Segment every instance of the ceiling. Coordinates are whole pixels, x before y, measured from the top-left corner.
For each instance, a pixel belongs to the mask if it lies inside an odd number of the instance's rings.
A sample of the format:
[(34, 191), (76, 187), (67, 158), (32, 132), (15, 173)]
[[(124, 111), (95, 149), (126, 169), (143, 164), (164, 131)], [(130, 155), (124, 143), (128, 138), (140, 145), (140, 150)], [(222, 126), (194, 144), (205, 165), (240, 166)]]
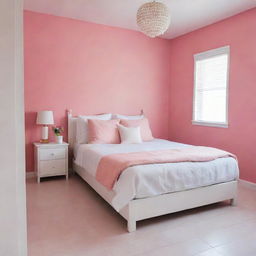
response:
[[(136, 13), (141, 4), (151, 1), (149, 0), (24, 0), (24, 8), (28, 10), (65, 17), (102, 24), (135, 30), (139, 30), (136, 24)], [(161, 2), (165, 3), (169, 8), (171, 16), (171, 24), (167, 32), (162, 37), (170, 39), (229, 17), (246, 10), (256, 7), (256, 0), (161, 0)]]

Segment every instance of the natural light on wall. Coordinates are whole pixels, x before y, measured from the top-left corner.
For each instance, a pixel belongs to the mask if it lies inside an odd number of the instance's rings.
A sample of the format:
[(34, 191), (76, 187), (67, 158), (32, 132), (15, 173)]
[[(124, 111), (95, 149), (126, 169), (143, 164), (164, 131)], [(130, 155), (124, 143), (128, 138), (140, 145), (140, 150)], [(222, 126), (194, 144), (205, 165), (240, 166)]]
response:
[(228, 106), (227, 95), (229, 67), (229, 46), (216, 49), (194, 55), (194, 67), (195, 71), (194, 86), (193, 118), (193, 124), (224, 127), (228, 127)]

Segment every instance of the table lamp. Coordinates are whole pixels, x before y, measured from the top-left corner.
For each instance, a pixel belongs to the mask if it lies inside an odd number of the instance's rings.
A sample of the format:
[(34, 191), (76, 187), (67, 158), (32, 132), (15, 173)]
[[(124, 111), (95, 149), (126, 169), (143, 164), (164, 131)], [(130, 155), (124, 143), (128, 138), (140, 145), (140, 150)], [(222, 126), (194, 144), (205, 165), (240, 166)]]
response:
[(36, 122), (38, 125), (42, 125), (42, 133), (40, 142), (43, 143), (47, 143), (49, 142), (48, 133), (48, 125), (50, 125), (54, 124), (53, 113), (53, 111), (41, 111), (37, 113), (37, 118)]

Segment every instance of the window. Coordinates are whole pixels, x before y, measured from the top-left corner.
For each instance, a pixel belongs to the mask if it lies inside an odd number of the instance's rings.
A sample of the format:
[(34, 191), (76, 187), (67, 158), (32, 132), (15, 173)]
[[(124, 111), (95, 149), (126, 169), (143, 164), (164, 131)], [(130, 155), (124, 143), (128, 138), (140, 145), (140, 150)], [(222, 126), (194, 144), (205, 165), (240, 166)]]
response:
[(229, 63), (229, 54), (230, 48), (227, 46), (194, 55), (194, 67), (195, 71), (194, 76), (194, 91), (193, 114), (193, 124), (211, 126), (224, 127), (228, 127), (228, 105), (227, 107), (228, 102), (227, 91), (228, 85)]

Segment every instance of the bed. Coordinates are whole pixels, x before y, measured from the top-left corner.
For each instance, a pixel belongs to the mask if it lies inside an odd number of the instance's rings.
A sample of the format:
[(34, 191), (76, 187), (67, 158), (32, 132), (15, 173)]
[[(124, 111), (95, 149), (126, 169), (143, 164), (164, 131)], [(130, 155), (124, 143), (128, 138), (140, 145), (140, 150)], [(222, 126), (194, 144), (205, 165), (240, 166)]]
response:
[[(103, 198), (117, 211), (127, 220), (127, 227), (129, 232), (136, 231), (136, 222), (145, 219), (171, 213), (206, 205), (226, 200), (230, 200), (231, 204), (235, 206), (237, 193), (237, 181), (239, 173), (237, 162), (233, 157), (221, 158), (208, 162), (193, 163), (189, 162), (140, 165), (127, 168), (121, 175), (112, 190), (108, 189), (96, 180), (95, 176), (98, 163), (103, 156), (110, 154), (132, 152), (136, 152), (185, 147), (189, 145), (157, 139), (150, 142), (144, 142), (139, 145), (132, 144), (128, 145), (120, 144), (114, 145), (100, 144), (85, 144), (77, 145), (75, 139), (75, 131), (76, 117), (72, 116), (72, 112), (68, 110), (68, 140), (73, 156), (73, 170), (84, 180)], [(155, 175), (157, 179), (151, 179)]]

